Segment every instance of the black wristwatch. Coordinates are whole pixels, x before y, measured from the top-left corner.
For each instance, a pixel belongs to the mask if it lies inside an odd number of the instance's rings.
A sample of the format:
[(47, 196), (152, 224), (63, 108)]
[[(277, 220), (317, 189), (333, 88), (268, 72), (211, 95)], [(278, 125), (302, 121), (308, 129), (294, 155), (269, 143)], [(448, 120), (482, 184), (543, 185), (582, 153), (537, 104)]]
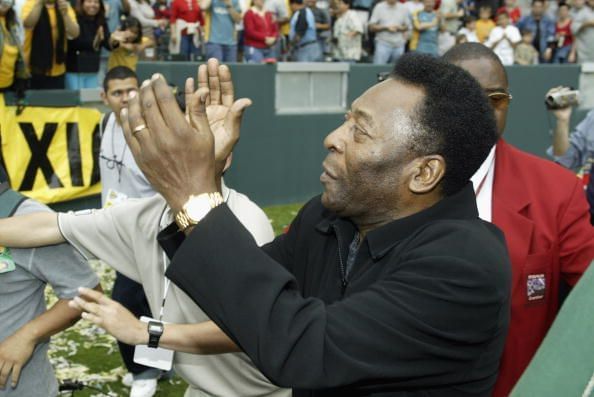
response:
[(162, 322), (154, 321), (149, 321), (147, 328), (149, 334), (149, 338), (148, 347), (151, 348), (157, 348), (159, 344), (160, 337), (162, 336), (164, 330), (164, 326)]

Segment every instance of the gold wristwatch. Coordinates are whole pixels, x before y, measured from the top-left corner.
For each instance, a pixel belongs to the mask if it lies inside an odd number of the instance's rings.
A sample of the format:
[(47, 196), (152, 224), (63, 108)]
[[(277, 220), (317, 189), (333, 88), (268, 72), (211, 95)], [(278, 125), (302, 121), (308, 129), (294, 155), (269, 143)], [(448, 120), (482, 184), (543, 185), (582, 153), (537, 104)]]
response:
[(175, 220), (179, 228), (183, 231), (189, 227), (195, 225), (207, 215), (209, 211), (223, 203), (223, 198), (219, 192), (212, 193), (205, 193), (198, 195), (191, 195), (188, 200), (183, 206), (181, 211), (176, 214)]

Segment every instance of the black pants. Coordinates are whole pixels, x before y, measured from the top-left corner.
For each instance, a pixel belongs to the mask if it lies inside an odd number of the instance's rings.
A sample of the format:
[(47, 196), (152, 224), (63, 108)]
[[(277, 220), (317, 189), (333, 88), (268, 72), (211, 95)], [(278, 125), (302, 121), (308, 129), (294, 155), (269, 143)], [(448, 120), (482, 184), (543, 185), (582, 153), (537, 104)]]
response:
[[(116, 277), (112, 292), (112, 298), (121, 304), (127, 309), (131, 311), (136, 317), (145, 316), (152, 317), (146, 296), (143, 290), (142, 285), (130, 279), (116, 271)], [(152, 368), (138, 364), (133, 361), (134, 353), (134, 346), (125, 344), (118, 341), (120, 354), (127, 369), (133, 374), (138, 374)]]
[(35, 90), (48, 89), (65, 89), (65, 74), (58, 76), (52, 76), (33, 74), (31, 78), (31, 89)]

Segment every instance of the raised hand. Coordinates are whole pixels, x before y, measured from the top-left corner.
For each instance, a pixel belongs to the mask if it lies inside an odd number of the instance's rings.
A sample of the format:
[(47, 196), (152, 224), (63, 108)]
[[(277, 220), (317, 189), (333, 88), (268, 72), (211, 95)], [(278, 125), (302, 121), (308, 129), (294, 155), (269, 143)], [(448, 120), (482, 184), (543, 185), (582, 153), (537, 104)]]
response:
[(218, 191), (215, 176), (214, 139), (210, 129), (206, 115), (206, 105), (207, 89), (202, 89), (190, 97), (188, 105), (192, 111), (190, 124), (180, 109), (169, 86), (161, 75), (154, 75), (152, 79), (144, 82), (140, 88), (139, 95), (131, 94), (127, 109), (122, 110), (121, 117), (125, 138), (138, 165), (154, 188), (162, 194), (174, 211), (178, 212), (191, 195)]
[(103, 26), (100, 26), (97, 30), (95, 39), (100, 42), (104, 40), (104, 31)]
[[(239, 139), (241, 122), (244, 110), (252, 104), (251, 100), (246, 98), (235, 100), (232, 76), (228, 66), (219, 64), (217, 59), (209, 59), (207, 65), (201, 65), (198, 70), (198, 89), (207, 90), (209, 94), (206, 101), (206, 112), (211, 131), (214, 135), (215, 147), (216, 171), (219, 177), (224, 169), (226, 161)], [(194, 101), (194, 106), (187, 106), (191, 122), (195, 123), (193, 115), (200, 115), (198, 107), (199, 101)], [(186, 84), (186, 104), (192, 103), (188, 96), (192, 91), (193, 87)]]
[(93, 48), (97, 51), (104, 39), (104, 30), (102, 26), (100, 26), (97, 30), (96, 34), (93, 41)]
[(129, 41), (131, 37), (131, 32), (127, 31), (117, 30), (110, 34), (110, 39), (113, 43), (118, 42), (116, 43), (121, 44)]
[(68, 10), (69, 2), (66, 0), (57, 0), (57, 2), (58, 8), (62, 14), (66, 14)]

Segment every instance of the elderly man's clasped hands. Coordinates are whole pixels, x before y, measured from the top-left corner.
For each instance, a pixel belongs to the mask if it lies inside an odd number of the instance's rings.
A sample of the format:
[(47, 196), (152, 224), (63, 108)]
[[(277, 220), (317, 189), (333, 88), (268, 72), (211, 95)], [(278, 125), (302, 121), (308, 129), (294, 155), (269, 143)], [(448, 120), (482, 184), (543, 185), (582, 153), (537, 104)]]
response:
[(235, 101), (230, 69), (225, 65), (220, 65), (216, 59), (210, 59), (206, 65), (201, 65), (198, 70), (198, 87), (196, 91), (193, 78), (187, 79), (185, 86), (186, 114), (182, 113), (169, 86), (163, 76), (157, 74), (142, 84), (138, 94), (130, 98), (128, 109), (122, 109), (121, 118), (126, 140), (138, 165), (154, 188), (162, 194), (174, 212), (179, 211), (189, 196), (219, 191), (215, 176), (222, 174), (228, 157), (239, 139), (241, 120), (245, 108), (251, 105), (251, 101), (245, 98)]

